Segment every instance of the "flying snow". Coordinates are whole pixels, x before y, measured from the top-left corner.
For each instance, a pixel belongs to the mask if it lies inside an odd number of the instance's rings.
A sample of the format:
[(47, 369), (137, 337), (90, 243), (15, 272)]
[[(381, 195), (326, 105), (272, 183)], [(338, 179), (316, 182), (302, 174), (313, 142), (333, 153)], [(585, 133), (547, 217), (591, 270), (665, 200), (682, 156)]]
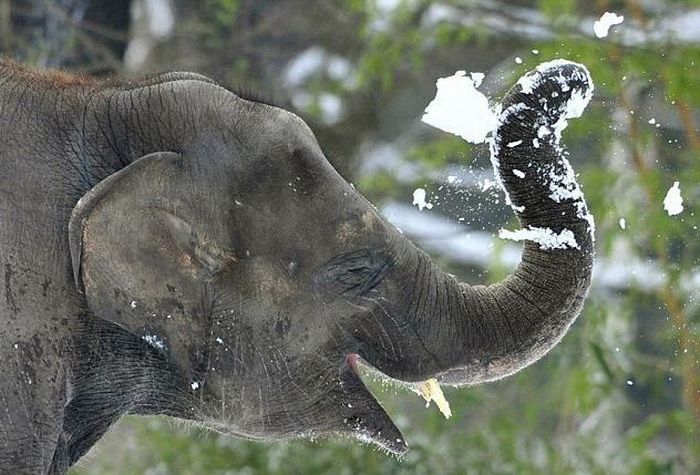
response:
[(541, 249), (547, 250), (550, 249), (561, 249), (572, 248), (581, 249), (575, 239), (574, 233), (570, 230), (564, 229), (558, 234), (549, 228), (545, 228), (530, 226), (526, 229), (512, 231), (501, 229), (498, 236), (503, 239), (508, 239), (516, 241), (520, 241), (527, 240), (535, 242), (539, 244)]
[(608, 36), (609, 30), (613, 25), (618, 25), (622, 23), (624, 19), (624, 16), (609, 12), (605, 12), (599, 20), (595, 21), (593, 25), (594, 33), (597, 38), (604, 38)]
[(432, 209), (433, 205), (432, 203), (426, 202), (426, 190), (422, 188), (416, 188), (413, 193), (413, 204), (418, 206), (419, 210), (421, 211), (425, 208)]
[(496, 182), (487, 178), (482, 181), (479, 183), (481, 187), (481, 191), (484, 192), (488, 190), (497, 184)]
[(472, 73), (468, 77), (465, 71), (458, 71), (452, 76), (438, 79), (436, 83), (437, 91), (435, 98), (429, 103), (421, 120), (427, 124), (460, 137), (469, 142), (477, 144), (485, 142), (487, 135), (497, 127), (498, 123), (496, 113), (490, 108), (487, 97), (476, 89), (484, 78), (483, 73)]
[(679, 215), (684, 209), (683, 204), (682, 206), (683, 201), (680, 190), (678, 181), (675, 181), (672, 187), (668, 191), (663, 201), (663, 207), (667, 212), (669, 216)]

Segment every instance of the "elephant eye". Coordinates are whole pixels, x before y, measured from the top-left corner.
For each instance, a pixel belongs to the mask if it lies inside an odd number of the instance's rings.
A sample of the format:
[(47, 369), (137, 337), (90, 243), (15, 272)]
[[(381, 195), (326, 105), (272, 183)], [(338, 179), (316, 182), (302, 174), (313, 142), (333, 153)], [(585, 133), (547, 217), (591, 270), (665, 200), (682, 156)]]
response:
[(357, 297), (366, 295), (373, 289), (387, 276), (391, 269), (391, 260), (384, 252), (370, 249), (360, 249), (337, 256), (326, 263), (316, 275), (314, 279), (315, 288), (324, 292), (352, 297)]

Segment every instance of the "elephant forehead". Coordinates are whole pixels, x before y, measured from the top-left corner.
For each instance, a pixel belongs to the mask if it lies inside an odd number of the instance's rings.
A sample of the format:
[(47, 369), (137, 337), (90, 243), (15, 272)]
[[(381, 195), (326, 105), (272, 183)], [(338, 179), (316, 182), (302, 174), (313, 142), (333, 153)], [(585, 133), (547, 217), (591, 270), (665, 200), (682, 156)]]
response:
[(365, 237), (369, 234), (378, 231), (380, 222), (373, 209), (367, 209), (358, 214), (357, 219), (353, 219), (341, 222), (337, 227), (336, 236), (340, 245), (347, 245), (355, 241), (359, 238)]

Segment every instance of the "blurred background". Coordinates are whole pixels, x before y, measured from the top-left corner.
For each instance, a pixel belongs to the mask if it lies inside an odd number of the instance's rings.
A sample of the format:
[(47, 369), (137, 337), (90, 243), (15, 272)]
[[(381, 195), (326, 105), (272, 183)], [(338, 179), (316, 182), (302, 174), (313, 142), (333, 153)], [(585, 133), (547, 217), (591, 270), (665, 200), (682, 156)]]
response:
[[(500, 227), (519, 227), (496, 186), (485, 146), (474, 146), (420, 123), (420, 116), (435, 92), (435, 79), (461, 70), (486, 73), (481, 90), (496, 100), (526, 71), (545, 61), (560, 57), (586, 63), (596, 83), (596, 94), (583, 118), (571, 122), (563, 137), (597, 223), (597, 256), (592, 290), (582, 315), (565, 338), (547, 357), (511, 378), (483, 386), (445, 390), (454, 415), (448, 421), (414, 394), (385, 382), (368, 380), (373, 390), (405, 434), (413, 450), (401, 460), (347, 440), (254, 443), (218, 435), (161, 418), (126, 417), (71, 474), (340, 474), (409, 473), (700, 474), (700, 218), (700, 0), (511, 0), (0, 0), (0, 52), (29, 64), (106, 76), (134, 76), (162, 70), (195, 70), (225, 84), (254, 91), (297, 113), (308, 122), (333, 165), (410, 237), (451, 272), (470, 282), (497, 281), (518, 263), (520, 246), (494, 237)], [(624, 22), (602, 39), (594, 37), (593, 23), (605, 10), (624, 15)], [(672, 218), (662, 208), (663, 197), (678, 180), (686, 209)], [(433, 208), (421, 211), (411, 204), (415, 187), (425, 188)]]

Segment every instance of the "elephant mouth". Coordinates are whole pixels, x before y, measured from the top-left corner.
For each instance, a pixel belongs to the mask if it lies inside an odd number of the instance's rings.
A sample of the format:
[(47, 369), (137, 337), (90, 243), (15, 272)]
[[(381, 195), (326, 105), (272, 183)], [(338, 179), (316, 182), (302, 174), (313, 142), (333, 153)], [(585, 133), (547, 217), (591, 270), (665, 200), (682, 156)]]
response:
[(358, 399), (353, 407), (357, 412), (350, 418), (353, 422), (353, 428), (352, 432), (359, 441), (375, 444), (390, 453), (397, 455), (404, 455), (409, 448), (402, 433), (365, 383), (365, 380), (370, 379), (389, 383), (400, 387), (412, 389), (413, 384), (394, 379), (383, 373), (356, 353), (346, 354), (345, 363), (349, 370), (350, 388), (354, 388)]
[(358, 353), (351, 353), (346, 356), (346, 362), (349, 367), (359, 376), (359, 366), (361, 358)]

